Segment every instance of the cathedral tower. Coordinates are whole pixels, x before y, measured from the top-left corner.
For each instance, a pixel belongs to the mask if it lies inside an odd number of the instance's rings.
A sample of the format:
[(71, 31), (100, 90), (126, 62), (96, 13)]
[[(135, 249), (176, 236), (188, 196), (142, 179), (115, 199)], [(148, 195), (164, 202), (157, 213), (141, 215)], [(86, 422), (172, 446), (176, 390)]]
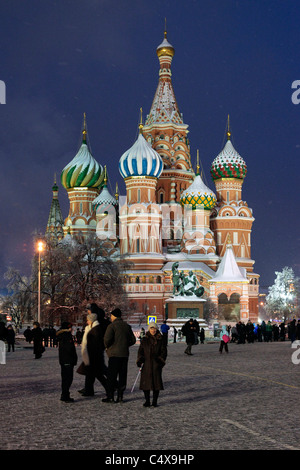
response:
[(143, 137), (141, 124), (138, 138), (132, 147), (121, 156), (119, 163), (119, 170), (125, 182), (127, 197), (127, 202), (120, 210), (120, 254), (134, 257), (135, 268), (138, 269), (141, 265), (162, 267), (161, 226), (161, 215), (159, 206), (156, 202), (156, 189), (157, 181), (162, 171), (163, 164), (160, 156)]
[(157, 187), (158, 203), (180, 203), (180, 193), (187, 188), (193, 181), (194, 173), (191, 163), (190, 154), (190, 148), (188, 138), (188, 125), (184, 124), (175, 96), (171, 79), (171, 64), (175, 51), (172, 45), (167, 41), (167, 34), (165, 30), (163, 42), (157, 48), (157, 55), (160, 63), (159, 76), (159, 81), (150, 111), (146, 119), (143, 130), (143, 134), (145, 138), (160, 155), (162, 159), (164, 167), (163, 171), (159, 179)]
[(242, 186), (247, 173), (247, 167), (245, 162), (236, 150), (232, 143), (228, 117), (227, 141), (223, 149), (214, 160), (211, 166), (211, 174), (216, 186), (217, 196), (217, 203), (211, 214), (211, 228), (214, 232), (217, 250), (217, 254), (222, 258), (224, 257), (227, 245), (230, 244), (238, 266), (246, 271), (249, 282), (249, 315), (252, 319), (257, 318), (258, 310), (258, 291), (259, 275), (253, 273), (254, 260), (251, 259), (251, 238), (252, 226), (254, 219), (252, 212), (247, 203), (242, 198)]
[(61, 182), (67, 191), (70, 203), (70, 207), (68, 216), (65, 220), (65, 224), (64, 229), (65, 233), (86, 235), (96, 231), (96, 218), (92, 203), (99, 194), (104, 175), (102, 166), (93, 158), (89, 148), (85, 115), (84, 116), (84, 123), (82, 135), (82, 143), (77, 153), (70, 163), (64, 168), (61, 174)]
[(181, 246), (181, 251), (187, 254), (191, 261), (194, 257), (198, 261), (202, 261), (213, 269), (216, 269), (216, 265), (219, 258), (216, 254), (214, 235), (210, 227), (210, 214), (216, 203), (216, 196), (213, 191), (208, 188), (204, 183), (200, 175), (198, 155), (197, 153), (197, 168), (195, 178), (193, 182), (181, 195), (181, 203), (184, 211), (183, 222), (183, 234)]
[(61, 209), (59, 204), (58, 195), (58, 187), (56, 183), (56, 177), (52, 188), (53, 196), (49, 215), (48, 220), (46, 231), (46, 237), (50, 237), (50, 239), (55, 239), (53, 240), (60, 241), (64, 236), (63, 226), (64, 224)]

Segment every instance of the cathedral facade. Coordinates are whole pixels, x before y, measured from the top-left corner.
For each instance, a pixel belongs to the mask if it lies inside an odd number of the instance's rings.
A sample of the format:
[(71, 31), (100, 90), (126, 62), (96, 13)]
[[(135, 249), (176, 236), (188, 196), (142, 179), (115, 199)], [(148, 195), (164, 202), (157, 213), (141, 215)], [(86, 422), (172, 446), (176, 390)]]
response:
[[(258, 311), (259, 275), (253, 272), (254, 261), (251, 257), (251, 239), (253, 219), (252, 211), (242, 197), (242, 186), (247, 173), (246, 163), (233, 146), (228, 122), (227, 141), (223, 149), (211, 163), (211, 176), (215, 189), (211, 189), (204, 183), (201, 175), (198, 156), (196, 169), (192, 168), (188, 132), (188, 125), (184, 123), (174, 93), (171, 77), (171, 64), (175, 52), (165, 33), (163, 41), (156, 50), (159, 62), (159, 77), (157, 89), (148, 115), (143, 123), (141, 118), (138, 137), (133, 146), (124, 152), (119, 161), (119, 170), (126, 187), (126, 196), (119, 197), (117, 186), (114, 196), (108, 191), (106, 167), (97, 162), (91, 154), (88, 143), (85, 119), (81, 146), (72, 161), (61, 172), (61, 183), (68, 193), (70, 208), (68, 216), (63, 220), (58, 206), (57, 186), (53, 187), (53, 199), (46, 232), (62, 237), (67, 235), (95, 233), (104, 243), (110, 256), (126, 258), (130, 267), (124, 275), (124, 287), (133, 310), (146, 315), (155, 315), (161, 320), (168, 317), (167, 300), (173, 296), (172, 267), (177, 262), (179, 271), (186, 274), (192, 271), (204, 289), (203, 299), (209, 299), (215, 306), (219, 316), (227, 321), (258, 321)], [(182, 311), (182, 316), (190, 317), (191, 313)]]

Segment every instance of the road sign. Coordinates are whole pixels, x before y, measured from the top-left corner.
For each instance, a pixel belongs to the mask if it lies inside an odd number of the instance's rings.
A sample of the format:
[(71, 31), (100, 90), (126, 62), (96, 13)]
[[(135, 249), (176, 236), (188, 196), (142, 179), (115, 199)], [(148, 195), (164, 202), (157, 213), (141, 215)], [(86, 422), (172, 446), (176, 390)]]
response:
[(151, 316), (148, 316), (148, 325), (152, 322), (156, 323), (157, 317), (153, 315), (149, 315)]

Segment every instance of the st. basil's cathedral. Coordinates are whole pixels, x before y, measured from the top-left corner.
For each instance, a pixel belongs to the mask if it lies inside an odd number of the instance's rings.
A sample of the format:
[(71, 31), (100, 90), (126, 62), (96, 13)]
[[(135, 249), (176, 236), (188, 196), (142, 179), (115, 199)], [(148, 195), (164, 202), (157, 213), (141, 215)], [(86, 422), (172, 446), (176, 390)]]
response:
[[(215, 187), (214, 191), (205, 184), (201, 175), (198, 154), (196, 169), (192, 167), (187, 125), (183, 121), (175, 96), (171, 79), (171, 64), (175, 52), (165, 33), (163, 41), (156, 50), (159, 61), (159, 77), (157, 89), (148, 115), (143, 123), (141, 119), (137, 141), (119, 158), (119, 170), (126, 187), (126, 196), (120, 197), (117, 184), (115, 195), (108, 191), (106, 166), (97, 162), (90, 152), (85, 115), (81, 145), (73, 160), (61, 171), (61, 182), (68, 195), (70, 205), (68, 217), (63, 219), (58, 200), (58, 185), (53, 185), (53, 198), (46, 233), (59, 239), (73, 236), (80, 233), (84, 235), (95, 233), (103, 242), (108, 254), (116, 259), (121, 256), (129, 262), (130, 269), (124, 273), (124, 285), (132, 310), (147, 315), (157, 315), (158, 321), (168, 317), (168, 300), (173, 296), (172, 266), (177, 263), (179, 271), (187, 274), (193, 271), (204, 290), (203, 299), (210, 299), (226, 321), (258, 321), (259, 275), (253, 272), (254, 261), (251, 257), (251, 240), (252, 224), (254, 220), (252, 211), (242, 197), (242, 186), (247, 173), (246, 163), (232, 144), (228, 119), (227, 140), (223, 149), (212, 162), (210, 172)], [(183, 310), (177, 315), (185, 319), (193, 316), (193, 312)]]

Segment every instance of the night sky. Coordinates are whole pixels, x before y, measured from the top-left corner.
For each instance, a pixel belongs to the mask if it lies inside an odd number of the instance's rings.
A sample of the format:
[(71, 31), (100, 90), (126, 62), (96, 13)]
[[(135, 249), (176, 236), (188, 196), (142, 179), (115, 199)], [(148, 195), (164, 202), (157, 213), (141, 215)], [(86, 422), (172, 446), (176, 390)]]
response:
[(177, 101), (185, 123), (189, 125), (192, 160), (195, 169), (197, 148), (204, 171), (204, 181), (215, 192), (215, 187), (210, 175), (210, 165), (226, 142), (227, 114), (230, 118), (233, 145), (246, 162), (248, 170), (243, 186), (243, 198), (253, 210), (252, 257), (255, 261), (254, 271), (261, 275), (260, 283), (262, 287), (273, 284), (276, 272), (290, 265), (299, 276), (300, 272), (299, 240), (300, 106), (292, 103), (292, 83), (300, 78), (300, 9), (298, 0), (239, 0), (165, 0), (61, 0), (0, 0), (0, 79), (6, 84), (6, 104), (0, 107), (1, 207), (0, 287), (6, 285), (2, 274), (12, 265), (26, 275), (30, 274), (30, 262), (34, 251), (33, 234), (35, 230), (45, 232), (52, 198), (52, 188), (55, 172), (59, 183), (59, 199), (64, 218), (68, 213), (69, 204), (66, 191), (60, 184), (60, 172), (76, 154), (80, 144), (84, 111), (87, 116), (87, 125), (92, 154), (99, 163), (107, 166), (110, 190), (114, 192), (117, 180), (121, 194), (125, 195), (125, 186), (118, 169), (119, 158), (137, 139), (140, 106), (145, 116), (149, 112), (158, 82), (159, 61), (155, 49), (162, 42), (166, 17), (168, 39), (175, 49), (172, 65), (172, 81)]

